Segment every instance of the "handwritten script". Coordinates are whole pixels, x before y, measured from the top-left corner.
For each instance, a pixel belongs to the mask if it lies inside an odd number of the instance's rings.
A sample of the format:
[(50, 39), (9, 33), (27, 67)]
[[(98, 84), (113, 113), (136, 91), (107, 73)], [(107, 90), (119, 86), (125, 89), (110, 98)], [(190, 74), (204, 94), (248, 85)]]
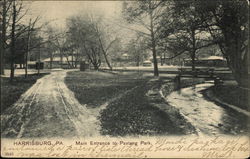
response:
[(218, 137), (202, 138), (194, 137), (190, 138), (180, 137), (157, 137), (153, 138), (137, 138), (133, 139), (127, 138), (108, 138), (92, 139), (52, 140), (45, 140), (29, 139), (11, 140), (3, 139), (1, 142), (1, 152), (3, 157), (53, 157), (76, 158), (134, 158), (167, 157), (185, 157), (208, 158), (244, 158), (249, 156), (249, 138), (245, 137)]

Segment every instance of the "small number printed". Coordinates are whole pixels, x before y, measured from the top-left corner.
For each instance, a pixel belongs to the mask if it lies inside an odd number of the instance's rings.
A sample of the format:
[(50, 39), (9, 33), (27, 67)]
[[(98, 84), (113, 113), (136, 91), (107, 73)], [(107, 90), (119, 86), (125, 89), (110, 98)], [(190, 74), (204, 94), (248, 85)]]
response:
[(15, 154), (12, 152), (7, 152), (3, 154), (5, 154), (5, 156), (13, 156)]

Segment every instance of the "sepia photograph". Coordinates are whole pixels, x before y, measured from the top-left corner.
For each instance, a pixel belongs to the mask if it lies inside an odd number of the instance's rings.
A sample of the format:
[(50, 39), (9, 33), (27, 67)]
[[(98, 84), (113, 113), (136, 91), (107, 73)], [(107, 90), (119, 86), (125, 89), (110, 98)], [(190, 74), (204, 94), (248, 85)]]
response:
[(0, 30), (1, 116), (1, 157), (66, 158), (224, 158), (246, 158), (250, 156), (250, 113), (249, 109), (250, 104), (249, 10), (250, 6), (248, 0), (112, 0), (114, 1), (94, 0), (0, 0)]

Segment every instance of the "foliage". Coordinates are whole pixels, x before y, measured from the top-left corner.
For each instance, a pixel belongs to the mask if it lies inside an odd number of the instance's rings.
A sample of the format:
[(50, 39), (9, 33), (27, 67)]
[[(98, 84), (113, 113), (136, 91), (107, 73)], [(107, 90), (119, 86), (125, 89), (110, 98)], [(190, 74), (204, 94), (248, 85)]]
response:
[(212, 39), (208, 39), (218, 45), (223, 55), (227, 60), (228, 64), (232, 71), (239, 85), (247, 86), (248, 84), (247, 80), (249, 77), (249, 63), (248, 65), (249, 57), (248, 45), (249, 43), (248, 39), (249, 37), (249, 13), (248, 15), (249, 6), (248, 2), (244, 0), (240, 0), (228, 1), (227, 0), (207, 1), (198, 0), (198, 1), (190, 0), (192, 1), (175, 1), (176, 9), (181, 13), (186, 12), (188, 8), (193, 7), (195, 16), (198, 21), (203, 27), (205, 32), (209, 33)]
[[(162, 28), (162, 33), (161, 42), (166, 45), (165, 48), (170, 51), (174, 53), (174, 57), (178, 56), (184, 53), (187, 53), (192, 60), (192, 68), (195, 69), (195, 60), (197, 57), (197, 52), (201, 49), (215, 44), (212, 40), (211, 35), (207, 34), (207, 31), (205, 30), (204, 23), (204, 19), (202, 19), (199, 15), (199, 13), (197, 13), (196, 8), (192, 2), (193, 1), (184, 2), (186, 1), (175, 1), (172, 3), (171, 10), (173, 12), (170, 12), (172, 21), (171, 22), (171, 26), (167, 28)], [(163, 20), (167, 19), (170, 17), (168, 16), (163, 16)]]
[[(15, 63), (20, 63), (24, 64), (28, 59), (27, 58), (27, 53), (29, 50), (28, 45), (28, 41), (26, 36), (30, 34), (31, 30), (33, 31), (35, 25), (39, 18), (38, 17), (34, 19), (30, 19), (30, 23), (27, 25), (22, 22), (23, 18), (27, 15), (28, 10), (24, 4), (23, 1), (11, 0), (13, 1), (4, 0), (1, 4), (0, 6), (2, 10), (1, 15), (1, 19), (3, 19), (1, 22), (1, 74), (4, 74), (4, 70), (5, 64), (6, 62), (10, 63), (11, 72), (10, 76), (10, 80), (12, 81), (14, 77), (15, 66), (14, 68)], [(20, 43), (24, 43), (26, 45), (24, 45)], [(25, 4), (29, 4), (28, 2)]]
[(147, 47), (148, 48), (144, 41), (144, 38), (140, 36), (138, 36), (137, 39), (134, 39), (130, 40), (128, 44), (126, 49), (130, 58), (130, 60), (135, 62), (136, 64), (136, 66), (138, 66), (145, 60), (149, 57), (149, 55), (147, 51)]
[[(249, 77), (249, 40), (249, 4), (246, 0), (225, 1), (221, 0), (210, 4), (214, 7), (206, 9), (208, 15), (212, 15), (213, 19), (207, 22), (209, 31), (217, 42), (221, 49), (221, 51), (227, 60), (228, 64), (232, 71), (239, 85), (245, 86), (249, 87), (248, 83)], [(210, 25), (215, 24), (219, 31), (219, 35), (215, 29)]]
[(152, 51), (153, 60), (154, 66), (154, 75), (157, 76), (159, 75), (158, 69), (157, 54), (157, 46), (158, 42), (157, 39), (159, 35), (161, 28), (167, 26), (168, 24), (168, 19), (164, 25), (160, 25), (162, 13), (163, 14), (165, 13), (168, 8), (166, 4), (168, 4), (167, 1), (158, 1), (148, 0), (146, 1), (127, 1), (123, 3), (123, 11), (125, 19), (129, 22), (137, 25), (139, 29), (134, 29), (139, 35), (144, 36), (147, 41), (149, 47)]
[(95, 69), (98, 69), (101, 65), (103, 57), (104, 58), (106, 63), (111, 70), (113, 68), (112, 67), (109, 61), (108, 56), (108, 52), (117, 39), (115, 37), (112, 41), (110, 36), (108, 35), (105, 29), (106, 26), (103, 24), (101, 16), (95, 16), (91, 14), (85, 14), (87, 15), (79, 16), (73, 16), (67, 20), (67, 25), (68, 29), (69, 37), (77, 48), (78, 46), (82, 52), (86, 55), (88, 60), (91, 62)]

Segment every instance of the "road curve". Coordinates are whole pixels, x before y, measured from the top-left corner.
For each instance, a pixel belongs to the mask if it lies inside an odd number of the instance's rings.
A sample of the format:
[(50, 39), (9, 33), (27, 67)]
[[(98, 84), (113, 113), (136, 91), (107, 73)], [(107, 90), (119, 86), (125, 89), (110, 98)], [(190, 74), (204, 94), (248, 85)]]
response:
[(85, 105), (81, 105), (74, 96), (73, 92), (70, 91), (65, 84), (64, 81), (67, 71), (63, 70), (64, 71), (57, 71), (45, 76), (37, 81), (29, 90), (25, 92), (17, 102), (11, 107), (4, 112), (1, 116), (2, 131), (1, 132), (2, 137), (28, 138), (32, 137), (47, 138), (60, 137), (69, 138), (76, 137), (76, 138), (92, 136), (99, 136), (100, 124), (97, 119), (98, 111), (97, 109), (87, 109)]

